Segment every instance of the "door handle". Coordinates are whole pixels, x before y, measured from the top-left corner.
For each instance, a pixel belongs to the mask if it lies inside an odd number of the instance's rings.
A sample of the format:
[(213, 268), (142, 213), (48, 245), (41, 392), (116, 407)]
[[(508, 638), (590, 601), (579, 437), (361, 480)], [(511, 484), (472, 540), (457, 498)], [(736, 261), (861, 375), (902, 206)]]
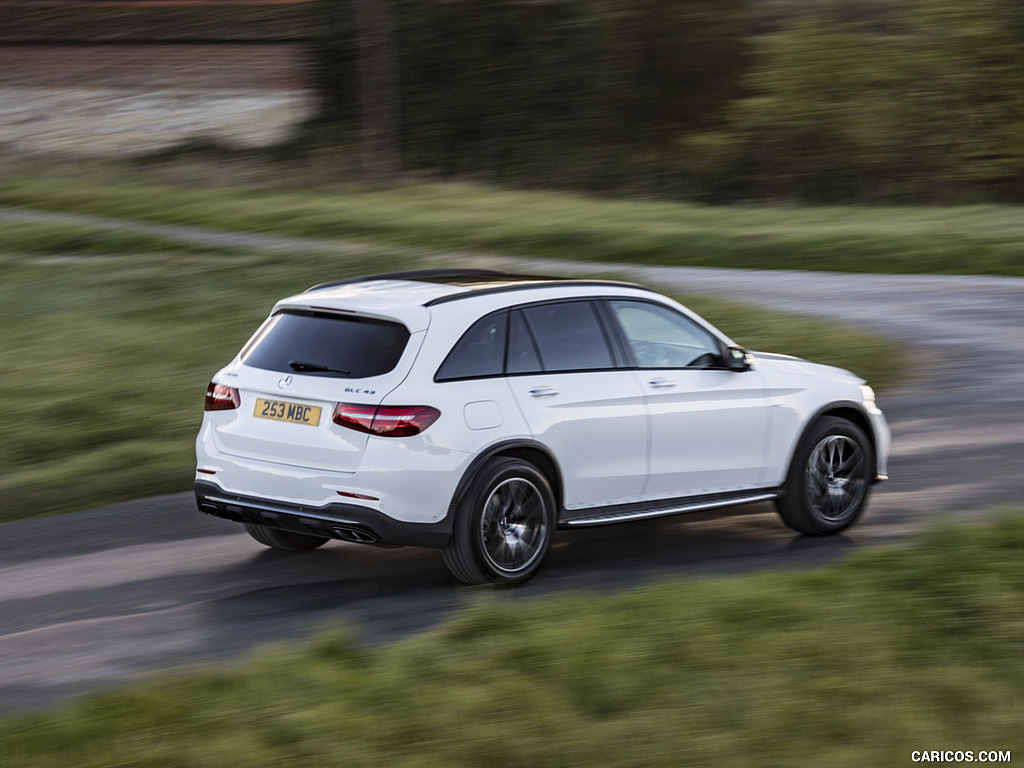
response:
[(676, 382), (669, 379), (658, 378), (648, 381), (649, 386), (656, 389), (671, 388), (676, 386)]
[(559, 390), (549, 386), (538, 386), (530, 389), (529, 394), (534, 397), (541, 397), (557, 395)]

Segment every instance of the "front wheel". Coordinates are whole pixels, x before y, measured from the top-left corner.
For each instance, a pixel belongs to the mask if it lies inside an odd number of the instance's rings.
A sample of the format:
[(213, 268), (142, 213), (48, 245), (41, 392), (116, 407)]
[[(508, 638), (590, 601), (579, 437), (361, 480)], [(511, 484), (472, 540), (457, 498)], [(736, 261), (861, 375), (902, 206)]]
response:
[(837, 533), (852, 525), (859, 517), (866, 505), (874, 462), (872, 446), (864, 432), (852, 422), (836, 417), (824, 417), (811, 425), (798, 444), (784, 488), (784, 493), (777, 503), (778, 510), (784, 522), (796, 531), (813, 535), (825, 535)]
[(310, 551), (319, 547), (329, 540), (326, 538), (313, 535), (281, 530), (254, 523), (244, 523), (245, 529), (255, 540), (268, 547), (275, 549), (289, 551)]
[(516, 458), (499, 457), (487, 462), (457, 507), (452, 539), (442, 553), (445, 564), (456, 578), (468, 584), (493, 583), (507, 585), (520, 583), (532, 577), (540, 568), (549, 549), (555, 524), (555, 502), (549, 481), (534, 465)]

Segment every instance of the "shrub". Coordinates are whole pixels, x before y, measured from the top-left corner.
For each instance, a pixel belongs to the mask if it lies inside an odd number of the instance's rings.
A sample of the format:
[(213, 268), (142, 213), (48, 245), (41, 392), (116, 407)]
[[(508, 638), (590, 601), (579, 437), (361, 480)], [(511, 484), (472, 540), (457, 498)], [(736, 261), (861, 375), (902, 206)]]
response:
[(690, 169), (720, 196), (752, 195), (784, 196), (833, 201), (1019, 199), (1024, 193), (1024, 105), (1019, 95), (1024, 89), (1024, 10), (1012, 0), (912, 0), (884, 6), (845, 2), (812, 5), (756, 41), (755, 63), (745, 78), (746, 96), (732, 104), (725, 129), (687, 137), (682, 143)]

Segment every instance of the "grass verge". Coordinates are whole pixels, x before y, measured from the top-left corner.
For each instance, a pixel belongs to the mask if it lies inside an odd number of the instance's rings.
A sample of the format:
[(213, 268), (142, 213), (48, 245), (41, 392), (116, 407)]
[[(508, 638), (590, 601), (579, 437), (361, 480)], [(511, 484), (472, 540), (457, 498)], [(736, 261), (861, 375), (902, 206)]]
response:
[(346, 256), (343, 263), (327, 254), (282, 256), (217, 249), (191, 249), (143, 235), (97, 232), (78, 227), (0, 224), (0, 315), (4, 326), (0, 349), (5, 368), (0, 380), (0, 413), (5, 435), (0, 447), (0, 490), (5, 500), (0, 516), (3, 521), (86, 508), (121, 500), (189, 489), (194, 468), (193, 444), (202, 413), (202, 398), (211, 375), (234, 355), (279, 297), (301, 290), (331, 274), (342, 276), (406, 265), (376, 252)]
[(385, 189), (340, 185), (297, 188), (293, 180), (251, 162), (247, 172), (226, 172), (224, 162), (210, 161), (187, 167), (181, 160), (142, 167), (124, 164), (83, 162), (68, 166), (17, 166), (0, 178), (0, 204), (89, 213), (238, 230), (373, 242), (391, 246), (467, 250), (515, 255), (617, 262), (749, 268), (901, 273), (1024, 275), (1024, 214), (1015, 206), (973, 206), (950, 208), (729, 206), (602, 200), (561, 193), (513, 191), (462, 184), (403, 184)]
[[(0, 417), (5, 427), (0, 447), (0, 493), (4, 498), (0, 521), (82, 509), (117, 501), (189, 489), (194, 470), (193, 442), (202, 414), (202, 398), (211, 375), (230, 360), (278, 299), (330, 278), (413, 267), (409, 257), (391, 254), (385, 249), (346, 252), (343, 258), (326, 252), (279, 254), (170, 245), (148, 235), (91, 231), (82, 227), (0, 223), (0, 354), (6, 365), (0, 381)], [(850, 368), (882, 388), (892, 383), (898, 357), (895, 345), (872, 336), (822, 322), (730, 305), (702, 297), (691, 302), (738, 342)]]
[(730, 766), (760, 768), (826, 764), (835, 768), (910, 764), (914, 749), (1020, 750), (1024, 698), (1024, 657), (1019, 648), (1024, 612), (1024, 514), (1017, 510), (985, 525), (939, 527), (913, 545), (864, 551), (843, 563), (812, 572), (762, 574), (705, 581), (674, 581), (611, 597), (582, 593), (531, 603), (486, 590), (455, 621), (430, 634), (376, 650), (364, 650), (345, 632), (327, 633), (301, 649), (265, 651), (236, 668), (165, 675), (142, 687), (104, 695), (55, 713), (0, 721), (0, 752), (6, 765), (32, 768), (131, 765), (218, 768), (230, 766), (493, 766), (497, 768), (568, 768), (572, 766)]

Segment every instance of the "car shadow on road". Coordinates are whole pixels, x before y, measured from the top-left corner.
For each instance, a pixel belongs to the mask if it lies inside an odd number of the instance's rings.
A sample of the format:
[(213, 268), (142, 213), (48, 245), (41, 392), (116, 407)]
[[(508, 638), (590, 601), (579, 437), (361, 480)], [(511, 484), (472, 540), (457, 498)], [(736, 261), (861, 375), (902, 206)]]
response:
[(560, 531), (543, 570), (533, 580), (514, 588), (464, 587), (448, 574), (437, 551), (414, 548), (387, 550), (333, 542), (308, 554), (261, 551), (221, 575), (225, 582), (236, 582), (239, 588), (206, 604), (204, 626), (238, 649), (303, 635), (325, 625), (349, 627), (361, 641), (372, 645), (395, 641), (443, 623), (483, 592), (493, 591), (515, 601), (579, 592), (628, 590), (674, 578), (702, 578), (788, 568), (818, 567), (839, 560), (859, 548), (857, 542), (848, 536), (813, 537), (795, 534), (762, 506), (744, 510), (747, 514), (721, 519), (664, 519), (586, 530)]

